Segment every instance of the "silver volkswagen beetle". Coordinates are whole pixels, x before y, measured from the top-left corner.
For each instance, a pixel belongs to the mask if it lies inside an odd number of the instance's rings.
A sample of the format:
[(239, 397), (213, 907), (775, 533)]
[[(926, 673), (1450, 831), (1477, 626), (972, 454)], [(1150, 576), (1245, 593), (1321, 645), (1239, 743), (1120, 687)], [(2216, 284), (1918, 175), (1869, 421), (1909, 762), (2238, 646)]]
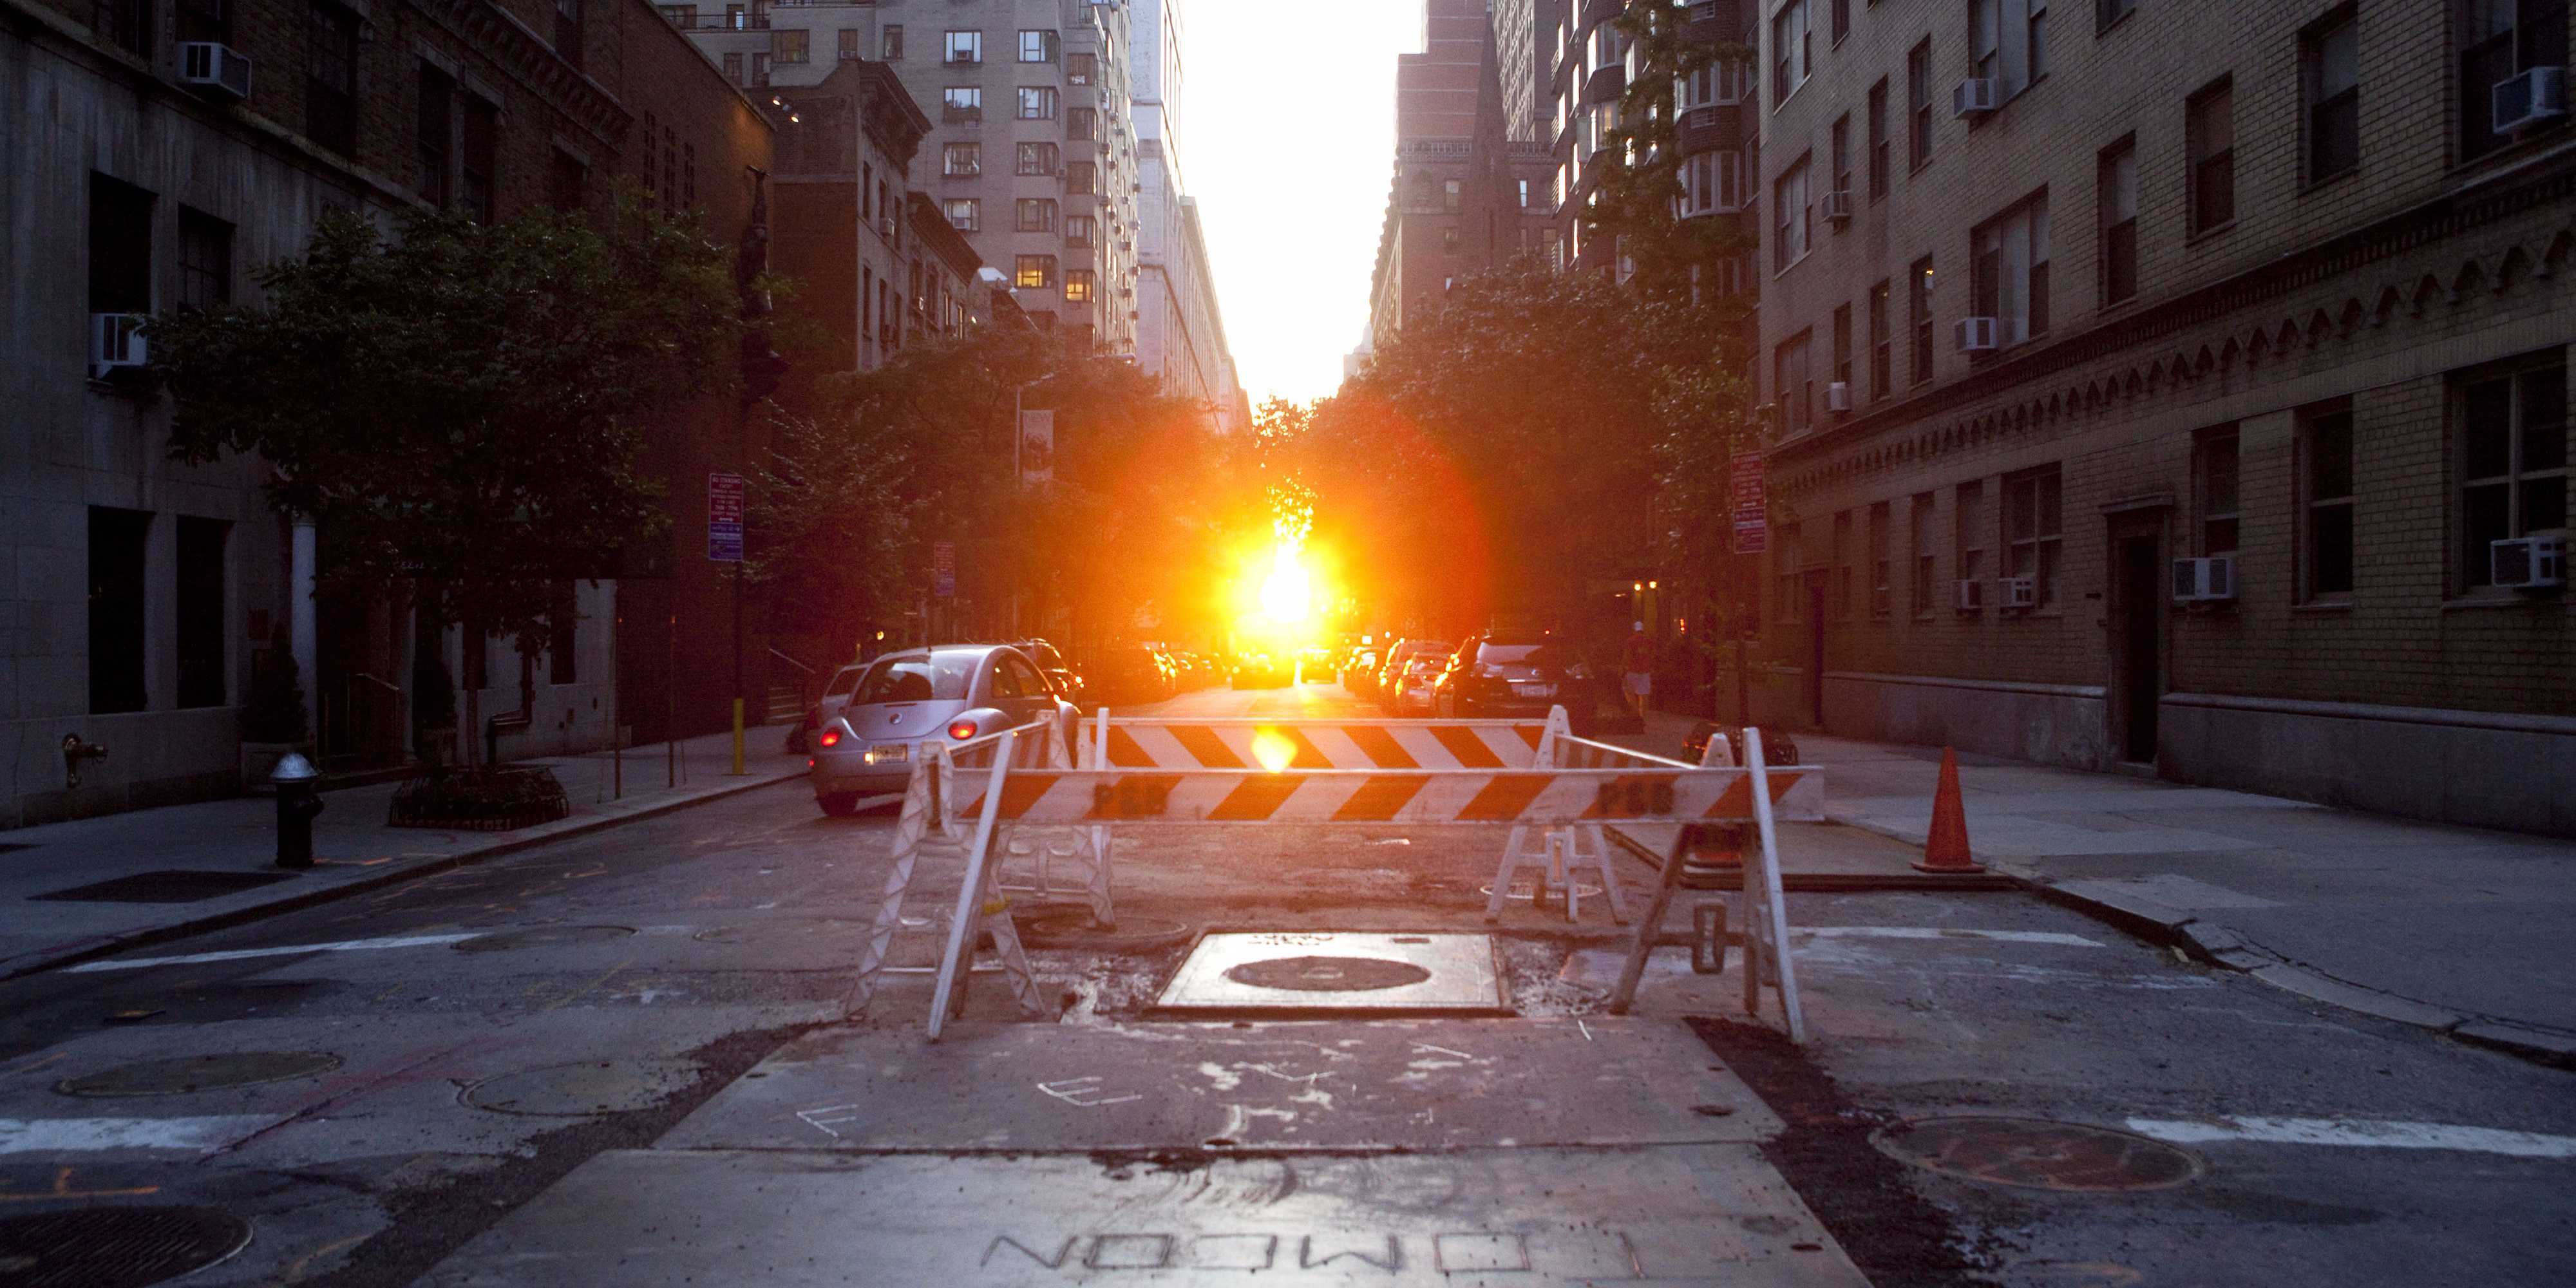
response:
[(929, 742), (964, 740), (1053, 717), (1070, 740), (1078, 717), (1074, 705), (1057, 692), (1036, 665), (1017, 648), (1001, 645), (945, 645), (886, 654), (871, 662), (842, 708), (823, 717), (811, 747), (810, 776), (818, 805), (828, 815), (845, 816), (855, 812), (862, 797), (902, 792)]

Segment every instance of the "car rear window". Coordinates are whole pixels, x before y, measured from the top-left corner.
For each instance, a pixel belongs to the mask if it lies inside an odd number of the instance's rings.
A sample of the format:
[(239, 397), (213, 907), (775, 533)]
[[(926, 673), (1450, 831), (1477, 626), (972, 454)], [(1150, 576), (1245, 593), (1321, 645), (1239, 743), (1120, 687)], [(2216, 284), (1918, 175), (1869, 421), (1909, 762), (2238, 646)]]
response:
[(834, 674), (825, 692), (826, 697), (845, 696), (855, 691), (861, 679), (869, 668), (854, 666), (842, 669)]
[(1543, 668), (1562, 665), (1565, 661), (1562, 650), (1547, 644), (1505, 644), (1487, 643), (1479, 646), (1478, 663), (1492, 665), (1512, 665)]
[(966, 699), (976, 656), (971, 654), (941, 654), (927, 660), (921, 657), (881, 660), (864, 677), (853, 700), (858, 705), (939, 700), (950, 701)]

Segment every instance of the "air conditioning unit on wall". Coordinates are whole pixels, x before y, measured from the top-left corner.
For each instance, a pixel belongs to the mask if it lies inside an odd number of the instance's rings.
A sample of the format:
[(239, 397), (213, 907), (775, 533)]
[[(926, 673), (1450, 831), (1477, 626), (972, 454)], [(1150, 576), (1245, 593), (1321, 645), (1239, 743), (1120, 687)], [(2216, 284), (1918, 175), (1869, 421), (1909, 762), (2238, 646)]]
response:
[(1849, 190), (1834, 190), (1824, 194), (1821, 205), (1821, 213), (1830, 221), (1837, 223), (1848, 222), (1852, 217), (1852, 202)]
[(178, 47), (180, 58), (180, 80), (193, 88), (210, 91), (237, 100), (247, 98), (251, 88), (252, 63), (250, 59), (225, 45), (211, 42), (181, 42)]
[(1993, 112), (1997, 109), (1998, 83), (1994, 78), (1970, 78), (1959, 81), (1954, 90), (1954, 116), (1964, 118)]
[(1960, 352), (1988, 352), (1999, 348), (1999, 319), (1992, 317), (1967, 317), (1956, 323), (1956, 343)]
[(2540, 65), (2492, 86), (2490, 105), (2493, 132), (2500, 134), (2541, 122), (2566, 116), (2565, 67)]
[(1827, 410), (1835, 412), (1847, 412), (1852, 409), (1849, 383), (1841, 381), (1828, 382), (1825, 392), (1825, 405)]
[(2237, 595), (2235, 555), (2175, 559), (2172, 564), (2172, 598), (2179, 603), (2219, 602), (2233, 600)]
[(1997, 580), (2002, 607), (2009, 609), (2031, 609), (2038, 606), (2036, 580), (2030, 577), (2004, 577)]
[(2565, 586), (2565, 536), (2541, 535), (2492, 541), (2490, 547), (2491, 582), (2497, 587), (2515, 589), (2548, 589)]
[(150, 320), (147, 314), (101, 313), (92, 315), (90, 355), (90, 373), (93, 378), (105, 379), (122, 372), (140, 369), (148, 364), (148, 343), (140, 331)]

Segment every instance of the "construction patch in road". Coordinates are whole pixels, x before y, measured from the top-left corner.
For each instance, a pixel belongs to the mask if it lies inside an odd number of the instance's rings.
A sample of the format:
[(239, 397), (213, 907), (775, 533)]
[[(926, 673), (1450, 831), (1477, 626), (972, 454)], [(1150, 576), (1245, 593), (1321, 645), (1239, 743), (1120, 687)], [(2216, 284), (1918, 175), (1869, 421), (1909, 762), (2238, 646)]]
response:
[(1230, 1017), (1428, 1015), (1510, 1015), (1491, 939), (1481, 934), (1318, 932), (1211, 932), (1201, 937), (1157, 1000), (1155, 1014), (1204, 1018)]

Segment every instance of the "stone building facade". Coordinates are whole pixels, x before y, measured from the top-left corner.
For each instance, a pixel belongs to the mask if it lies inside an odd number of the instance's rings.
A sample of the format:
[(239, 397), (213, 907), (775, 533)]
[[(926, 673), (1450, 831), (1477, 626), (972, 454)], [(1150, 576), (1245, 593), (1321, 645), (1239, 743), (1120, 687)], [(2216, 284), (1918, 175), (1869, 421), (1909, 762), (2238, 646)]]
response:
[(1987, 0), (1937, 7), (1771, 0), (1763, 17), (1761, 375), (1776, 437), (1769, 453), (1772, 591), (1756, 703), (1760, 719), (2493, 826), (2576, 835), (2576, 607), (2559, 587), (2497, 585), (2498, 557), (2565, 533), (2576, 141), (2562, 114), (2496, 121), (2531, 73), (2570, 62), (2565, 4), (2444, 0), (2234, 0)]
[(1156, 377), (1165, 393), (1205, 404), (1219, 432), (1249, 429), (1249, 408), (1226, 335), (1211, 262), (1200, 225), (1198, 205), (1184, 183), (1177, 123), (1187, 117), (1181, 106), (1184, 78), (1182, 32), (1175, 0), (1153, 0), (1136, 8), (1128, 49), (1138, 154), (1136, 349), (1139, 368)]
[(1382, 345), (1403, 326), (1406, 315), (1433, 308), (1455, 278), (1506, 263), (1521, 244), (1523, 218), (1507, 136), (1499, 55), (1489, 14), (1482, 0), (1426, 0), (1424, 51), (1398, 55), (1396, 102), (1396, 158), (1384, 226), (1372, 279), (1369, 352)]

